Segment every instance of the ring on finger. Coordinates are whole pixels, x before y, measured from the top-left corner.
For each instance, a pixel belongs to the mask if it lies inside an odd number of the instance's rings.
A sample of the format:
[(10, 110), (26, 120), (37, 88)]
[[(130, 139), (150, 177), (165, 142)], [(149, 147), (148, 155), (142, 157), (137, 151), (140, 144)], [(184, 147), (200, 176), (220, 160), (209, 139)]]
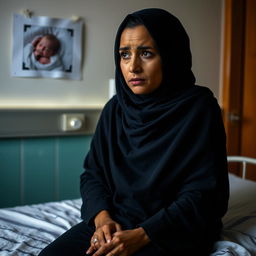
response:
[(99, 241), (98, 240), (96, 237), (92, 239), (94, 240), (93, 241), (92, 240), (93, 244), (95, 244)]

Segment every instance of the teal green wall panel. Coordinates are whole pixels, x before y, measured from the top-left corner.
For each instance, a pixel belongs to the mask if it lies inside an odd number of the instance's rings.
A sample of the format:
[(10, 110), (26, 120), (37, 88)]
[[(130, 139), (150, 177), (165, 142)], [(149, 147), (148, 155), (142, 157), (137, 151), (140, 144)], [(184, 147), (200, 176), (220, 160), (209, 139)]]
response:
[(9, 207), (19, 205), (39, 203), (60, 200), (78, 198), (80, 194), (79, 188), (80, 176), (83, 171), (83, 164), (85, 156), (89, 150), (92, 136), (74, 136), (52, 137), (32, 138), (0, 139), (0, 170), (1, 174), (0, 183), (0, 208), (5, 207)]
[(80, 192), (79, 188), (80, 176), (83, 171), (83, 164), (85, 156), (89, 149), (91, 140), (91, 136), (80, 136), (76, 137), (67, 137), (59, 139), (59, 178), (60, 176), (59, 185), (59, 199), (71, 199), (80, 197)]
[(56, 162), (55, 164), (56, 155), (55, 138), (35, 138), (31, 139), (27, 139), (23, 141), (23, 145), (24, 159), (22, 167), (24, 171), (24, 204), (36, 203), (55, 200), (57, 199), (56, 194), (55, 188), (56, 180)]
[(7, 207), (20, 204), (21, 196), (21, 190), (20, 181), (21, 177), (20, 172), (20, 140), (14, 139), (4, 139), (0, 141), (0, 171), (1, 175), (0, 182), (0, 207)]

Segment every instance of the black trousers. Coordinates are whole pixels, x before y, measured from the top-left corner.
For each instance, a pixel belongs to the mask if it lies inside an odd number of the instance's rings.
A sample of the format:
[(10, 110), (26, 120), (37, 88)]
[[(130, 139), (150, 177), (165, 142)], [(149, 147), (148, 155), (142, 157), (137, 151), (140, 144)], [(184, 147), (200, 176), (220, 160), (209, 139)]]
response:
[[(70, 229), (63, 234), (45, 248), (42, 250), (38, 256), (86, 256), (86, 252), (90, 246), (90, 241), (92, 236), (95, 230), (88, 226), (85, 222), (81, 222)], [(138, 251), (132, 256), (164, 256), (160, 252), (157, 247), (152, 245), (154, 244), (150, 243)]]

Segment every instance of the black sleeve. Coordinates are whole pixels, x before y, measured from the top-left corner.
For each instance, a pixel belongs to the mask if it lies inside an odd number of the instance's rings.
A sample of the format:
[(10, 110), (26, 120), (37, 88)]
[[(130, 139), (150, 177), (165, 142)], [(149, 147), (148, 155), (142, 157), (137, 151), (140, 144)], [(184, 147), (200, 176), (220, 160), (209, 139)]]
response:
[(84, 163), (84, 167), (85, 171), (81, 174), (80, 179), (80, 189), (82, 200), (81, 216), (84, 221), (88, 224), (93, 224), (93, 220), (96, 215), (102, 210), (111, 210), (111, 192), (108, 185), (106, 174), (102, 166), (103, 152), (102, 148), (106, 142), (105, 137), (104, 130), (108, 128), (105, 125), (105, 120), (110, 108), (106, 105), (102, 112), (101, 116), (98, 122), (96, 130), (91, 143), (90, 149), (85, 159)]

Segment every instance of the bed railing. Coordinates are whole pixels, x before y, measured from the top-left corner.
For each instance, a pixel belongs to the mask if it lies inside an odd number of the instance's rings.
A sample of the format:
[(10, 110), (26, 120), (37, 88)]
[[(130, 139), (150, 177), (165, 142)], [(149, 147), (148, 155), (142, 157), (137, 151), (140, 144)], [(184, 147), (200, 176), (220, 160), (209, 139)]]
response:
[(252, 164), (256, 165), (256, 158), (247, 157), (241, 156), (228, 156), (227, 158), (228, 162), (233, 162), (242, 163), (242, 178), (245, 179), (246, 177), (246, 170), (247, 164)]

